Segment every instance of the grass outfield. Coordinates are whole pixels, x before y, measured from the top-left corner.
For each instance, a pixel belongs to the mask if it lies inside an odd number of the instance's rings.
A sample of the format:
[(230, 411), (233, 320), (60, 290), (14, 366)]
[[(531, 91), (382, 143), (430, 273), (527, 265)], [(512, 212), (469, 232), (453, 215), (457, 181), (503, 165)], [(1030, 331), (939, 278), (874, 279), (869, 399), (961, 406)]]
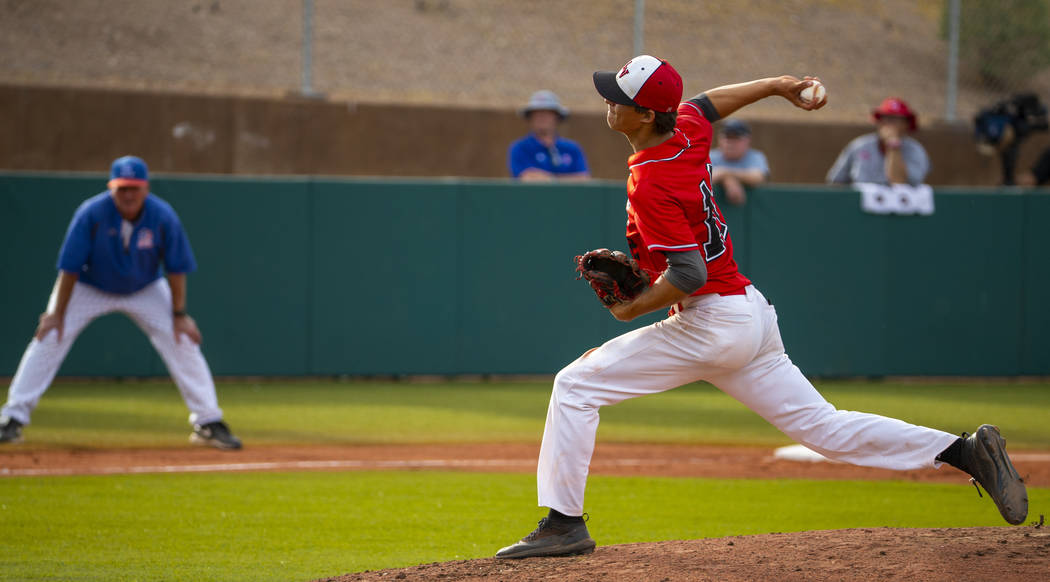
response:
[[(219, 382), (219, 399), (231, 428), (249, 444), (480, 442), (540, 442), (551, 387), (549, 382), (530, 381), (457, 383), (270, 381), (264, 382)], [(969, 432), (984, 422), (1001, 425), (1011, 448), (1050, 449), (1050, 382), (1006, 383), (904, 383), (888, 382), (820, 382), (817, 388), (839, 408), (882, 414), (956, 433)], [(57, 383), (45, 394), (25, 433), (27, 447), (56, 445), (98, 447), (155, 446), (182, 446), (188, 434), (185, 408), (173, 384), (157, 381)], [(599, 441), (779, 445), (791, 441), (745, 407), (707, 384), (697, 384), (603, 408)]]
[[(487, 556), (530, 531), (543, 512), (535, 506), (535, 483), (532, 475), (425, 472), (348, 472), (340, 473), (242, 473), (0, 478), (0, 517), (4, 533), (0, 548), (0, 580), (306, 580), (364, 570)], [(895, 482), (722, 480), (594, 476), (590, 481), (587, 501), (592, 535), (603, 544), (853, 527), (951, 527), (1004, 525), (993, 504), (969, 486)], [(296, 443), (539, 442), (550, 387), (548, 382), (436, 383), (310, 382), (220, 382), (220, 400), (232, 425), (249, 446)], [(58, 383), (45, 396), (26, 433), (24, 448), (79, 447), (186, 446), (186, 411), (173, 386), (166, 382)], [(1012, 448), (1050, 449), (1050, 383), (925, 384), (838, 382), (818, 386), (840, 408), (880, 413), (961, 433), (985, 421), (1001, 424)], [(787, 444), (786, 438), (744, 407), (707, 385), (695, 385), (605, 408), (599, 438), (606, 441), (706, 443)], [(1030, 489), (1030, 518), (1050, 512), (1050, 488)]]
[[(543, 513), (535, 507), (535, 479), (528, 475), (421, 472), (349, 472), (329, 473), (192, 474), (0, 479), (0, 505), (5, 539), (0, 557), (0, 578), (7, 580), (293, 580), (302, 581), (366, 570), (490, 556), (498, 549), (525, 535)], [(1004, 525), (992, 503), (976, 497), (973, 487), (892, 482), (781, 481), (595, 477), (591, 479), (588, 495), (591, 535), (601, 544), (606, 544), (855, 527), (963, 527)], [(1030, 490), (1033, 509), (1050, 505), (1050, 489)]]

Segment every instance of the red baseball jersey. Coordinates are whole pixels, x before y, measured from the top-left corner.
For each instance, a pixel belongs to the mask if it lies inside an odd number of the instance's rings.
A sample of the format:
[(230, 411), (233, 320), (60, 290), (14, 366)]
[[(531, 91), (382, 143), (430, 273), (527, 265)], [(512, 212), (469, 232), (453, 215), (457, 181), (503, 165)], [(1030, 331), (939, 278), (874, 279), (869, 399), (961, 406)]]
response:
[(751, 282), (739, 272), (733, 256), (733, 247), (723, 216), (715, 203), (711, 186), (709, 153), (713, 134), (711, 123), (705, 118), (697, 105), (689, 101), (679, 104), (677, 122), (673, 137), (662, 143), (633, 154), (629, 159), (627, 240), (632, 254), (654, 279), (667, 268), (665, 251), (682, 251), (699, 250), (706, 264), (708, 275), (706, 284), (692, 295), (738, 292)]

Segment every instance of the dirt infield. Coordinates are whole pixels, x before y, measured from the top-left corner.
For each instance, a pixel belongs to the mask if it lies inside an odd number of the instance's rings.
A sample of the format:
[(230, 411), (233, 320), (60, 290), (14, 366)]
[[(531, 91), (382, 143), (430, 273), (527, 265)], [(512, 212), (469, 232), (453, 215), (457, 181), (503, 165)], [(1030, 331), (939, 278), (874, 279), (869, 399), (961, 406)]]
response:
[[(12, 476), (178, 472), (343, 470), (444, 470), (530, 473), (535, 470), (538, 444), (485, 444), (366, 445), (340, 446), (249, 446), (240, 451), (228, 452), (205, 448), (134, 449), (42, 448), (25, 445), (6, 446), (0, 450), (0, 476)], [(727, 478), (789, 478), (882, 480), (886, 479), (966, 484), (966, 475), (950, 467), (903, 472), (824, 462), (814, 463), (775, 459), (771, 447), (667, 445), (599, 443), (592, 462), (591, 474), (627, 476), (634, 475)], [(1019, 472), (1029, 485), (1040, 487), (1050, 487), (1050, 451), (1011, 451), (1011, 455)]]
[(783, 582), (825, 580), (831, 581), (888, 580), (939, 582), (981, 581), (1013, 582), (1047, 580), (1050, 572), (1050, 532), (1045, 528), (1021, 527), (949, 529), (858, 529), (746, 536), (599, 547), (592, 555), (564, 558), (539, 558), (511, 561), (492, 558), (428, 564), (407, 568), (350, 574), (322, 580), (333, 582), (390, 580), (519, 581), (556, 580), (560, 582), (607, 581), (718, 581), (722, 582), (779, 581)]
[[(494, 558), (427, 564), (405, 568), (346, 574), (325, 581), (422, 580), (465, 581), (471, 580), (650, 581), (866, 580), (870, 579), (938, 581), (1025, 581), (1050, 580), (1050, 529), (1035, 524), (1040, 515), (1030, 515), (1029, 526), (952, 529), (900, 529), (884, 528), (768, 534), (711, 539), (602, 546), (588, 556), (507, 561)], [(0, 452), (0, 476), (16, 476), (180, 472), (347, 470), (435, 470), (509, 472), (534, 472), (538, 446), (531, 444), (473, 444), (465, 445), (252, 446), (236, 453), (194, 448), (142, 450), (43, 448), (26, 445), (5, 446)], [(897, 480), (966, 483), (965, 475), (951, 468), (898, 472), (824, 462), (800, 462), (774, 458), (772, 448), (626, 444), (600, 443), (592, 463), (592, 474), (735, 478), (776, 478)], [(1050, 451), (1010, 451), (1018, 470), (1030, 486), (1050, 487)]]

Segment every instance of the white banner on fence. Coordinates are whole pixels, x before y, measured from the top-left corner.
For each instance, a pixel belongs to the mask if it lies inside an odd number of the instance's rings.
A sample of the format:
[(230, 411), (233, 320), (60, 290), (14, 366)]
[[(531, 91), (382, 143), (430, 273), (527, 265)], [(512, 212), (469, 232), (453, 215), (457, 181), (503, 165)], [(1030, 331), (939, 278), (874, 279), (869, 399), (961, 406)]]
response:
[(934, 214), (934, 200), (932, 187), (926, 184), (915, 186), (903, 184), (886, 185), (873, 183), (858, 183), (853, 185), (861, 194), (861, 209), (866, 212), (878, 214), (929, 215)]

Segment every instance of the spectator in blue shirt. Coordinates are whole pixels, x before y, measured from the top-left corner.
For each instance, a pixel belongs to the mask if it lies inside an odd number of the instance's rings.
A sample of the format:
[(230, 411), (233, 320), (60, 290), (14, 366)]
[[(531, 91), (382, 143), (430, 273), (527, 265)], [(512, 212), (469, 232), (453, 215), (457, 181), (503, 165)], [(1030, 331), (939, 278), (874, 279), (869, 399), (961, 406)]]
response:
[(527, 122), (530, 133), (511, 144), (508, 154), (508, 165), (512, 177), (525, 181), (584, 180), (591, 178), (585, 156), (579, 145), (573, 141), (560, 137), (557, 132), (558, 126), (569, 114), (568, 109), (561, 104), (557, 96), (551, 91), (543, 90), (533, 94), (528, 103), (520, 112)]
[(202, 337), (195, 321), (186, 311), (186, 275), (197, 267), (186, 233), (172, 206), (150, 192), (146, 162), (131, 155), (113, 161), (107, 190), (89, 198), (78, 207), (69, 225), (57, 260), (58, 275), (50, 299), (9, 387), (8, 401), (0, 411), (0, 443), (18, 442), (34, 408), (51, 383), (79, 333), (96, 318), (116, 311), (125, 314), (144, 332), (165, 363), (190, 412), (191, 442), (223, 449), (240, 449), (241, 441), (230, 432), (217, 401), (212, 375), (199, 346)]
[(751, 148), (751, 128), (745, 121), (738, 119), (729, 119), (723, 123), (719, 131), (718, 149), (711, 151), (710, 157), (713, 168), (712, 182), (722, 186), (726, 200), (732, 205), (742, 205), (746, 203), (746, 188), (756, 186), (767, 181), (770, 172), (766, 156), (760, 151)]

